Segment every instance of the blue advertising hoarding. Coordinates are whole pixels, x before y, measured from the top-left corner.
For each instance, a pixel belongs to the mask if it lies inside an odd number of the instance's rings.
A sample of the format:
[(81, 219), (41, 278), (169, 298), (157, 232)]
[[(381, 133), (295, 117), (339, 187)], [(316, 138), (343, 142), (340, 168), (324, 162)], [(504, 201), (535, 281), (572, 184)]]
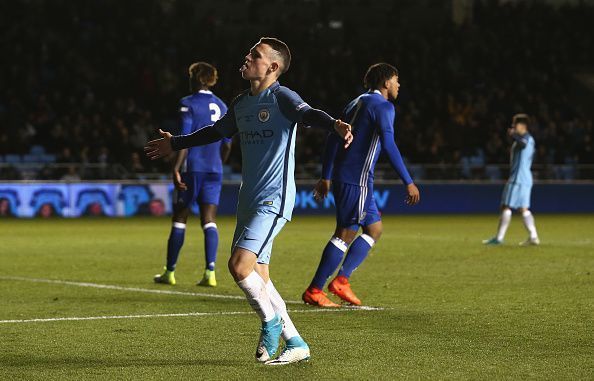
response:
[[(13, 182), (0, 184), (0, 216), (29, 217), (67, 217), (98, 216), (123, 217), (139, 215), (166, 215), (171, 213), (173, 186), (167, 182), (85, 183), (40, 183)], [(449, 183), (420, 184), (421, 203), (413, 207), (405, 205), (405, 189), (402, 185), (390, 184), (377, 185), (374, 194), (379, 210), (386, 214), (493, 213), (498, 211), (503, 184)], [(565, 183), (535, 184), (532, 195), (532, 209), (541, 213), (594, 213), (594, 183), (573, 184)], [(294, 214), (334, 214), (334, 200), (332, 194), (320, 204), (313, 199), (311, 184), (302, 184), (297, 187), (296, 200)], [(234, 183), (223, 185), (218, 214), (225, 215), (235, 214), (239, 184)]]

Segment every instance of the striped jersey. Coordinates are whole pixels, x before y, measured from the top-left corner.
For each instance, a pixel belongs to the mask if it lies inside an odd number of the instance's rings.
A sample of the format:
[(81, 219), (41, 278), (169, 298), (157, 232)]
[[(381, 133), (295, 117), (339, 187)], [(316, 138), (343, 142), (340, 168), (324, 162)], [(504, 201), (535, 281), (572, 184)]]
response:
[(323, 167), (322, 177), (345, 183), (367, 187), (373, 185), (375, 165), (383, 148), (391, 164), (405, 184), (409, 184), (413, 182), (404, 164), (399, 151), (394, 141), (394, 130), (395, 110), (394, 105), (383, 97), (378, 90), (362, 94), (349, 103), (344, 110), (344, 120), (350, 123), (353, 129), (353, 140), (349, 148), (345, 149), (334, 135), (329, 135)]

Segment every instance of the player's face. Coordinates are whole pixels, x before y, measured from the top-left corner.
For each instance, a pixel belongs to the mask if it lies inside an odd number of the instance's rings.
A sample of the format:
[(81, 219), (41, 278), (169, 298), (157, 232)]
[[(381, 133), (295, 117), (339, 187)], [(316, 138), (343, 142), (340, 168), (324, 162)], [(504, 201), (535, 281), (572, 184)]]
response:
[(516, 123), (514, 127), (514, 132), (518, 134), (523, 135), (527, 132), (527, 125), (524, 123)]
[(387, 81), (386, 80), (386, 85), (388, 92), (389, 97), (391, 100), (395, 100), (397, 98), (399, 90), (400, 85), (398, 80), (398, 76), (395, 75), (392, 77)]
[(269, 51), (271, 48), (265, 44), (257, 44), (251, 48), (248, 54), (246, 55), (244, 64), (240, 69), (243, 78), (247, 80), (260, 80), (267, 76), (272, 64), (272, 59), (271, 61)]

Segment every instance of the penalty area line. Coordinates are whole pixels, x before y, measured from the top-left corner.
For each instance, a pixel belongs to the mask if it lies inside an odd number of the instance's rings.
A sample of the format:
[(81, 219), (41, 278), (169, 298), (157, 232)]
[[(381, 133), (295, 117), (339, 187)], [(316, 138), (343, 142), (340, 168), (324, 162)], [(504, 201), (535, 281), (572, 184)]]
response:
[[(40, 323), (66, 321), (81, 321), (102, 320), (125, 319), (157, 318), (168, 317), (197, 317), (220, 316), (243, 315), (251, 315), (255, 313), (252, 311), (233, 311), (229, 312), (201, 312), (179, 313), (157, 314), (122, 315), (116, 315), (81, 317), (68, 317), (46, 318), (22, 319), (0, 320), (0, 324), (33, 323)], [(384, 310), (383, 308), (369, 307), (364, 308), (347, 308), (323, 309), (291, 310), (290, 313), (333, 313), (342, 312), (365, 311), (380, 311)]]

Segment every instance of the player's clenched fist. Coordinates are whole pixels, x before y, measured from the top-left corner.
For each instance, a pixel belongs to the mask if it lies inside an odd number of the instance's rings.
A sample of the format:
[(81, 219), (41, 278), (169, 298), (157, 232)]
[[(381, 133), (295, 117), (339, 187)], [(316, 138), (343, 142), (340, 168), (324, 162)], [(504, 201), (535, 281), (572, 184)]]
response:
[(148, 142), (144, 148), (146, 156), (153, 160), (169, 155), (172, 151), (171, 140), (172, 135), (168, 132), (165, 132), (160, 129), (159, 128), (159, 132), (162, 138), (156, 139)]
[(334, 128), (337, 133), (340, 137), (344, 139), (344, 148), (347, 148), (351, 143), (353, 139), (352, 130), (352, 129), (351, 125), (342, 121), (338, 119), (337, 118)]

